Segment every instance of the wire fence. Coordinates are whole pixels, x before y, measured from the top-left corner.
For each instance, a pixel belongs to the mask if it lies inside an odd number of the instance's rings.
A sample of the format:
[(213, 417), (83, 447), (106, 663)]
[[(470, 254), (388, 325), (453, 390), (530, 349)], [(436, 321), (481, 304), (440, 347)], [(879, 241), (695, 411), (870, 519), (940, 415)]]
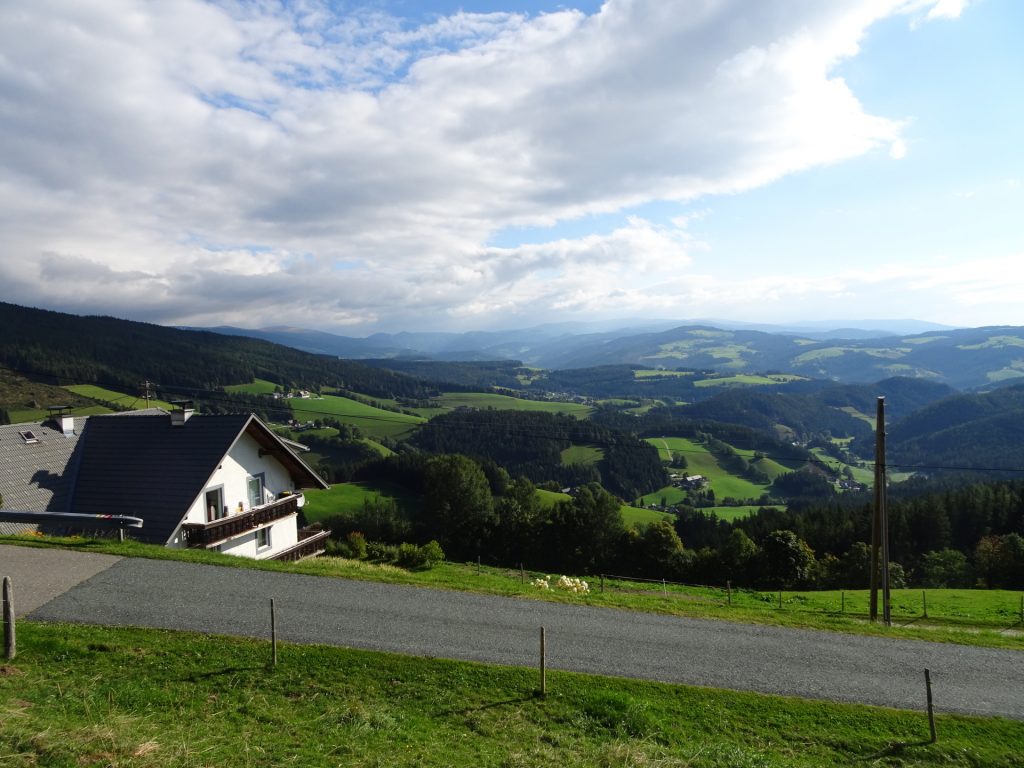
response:
[[(841, 616), (868, 621), (870, 617), (870, 592), (866, 589), (844, 589), (805, 591), (780, 589), (773, 591), (734, 587), (728, 582), (723, 586), (689, 583), (670, 580), (610, 574), (600, 574), (588, 579), (588, 593), (631, 595), (642, 597), (659, 597), (666, 601), (706, 606), (718, 610), (734, 609), (808, 613)], [(910, 625), (931, 622), (942, 625), (972, 627), (1024, 633), (1024, 593), (1005, 590), (965, 589), (926, 589), (904, 588), (890, 591), (890, 613), (895, 624)], [(494, 569), (525, 584), (537, 584), (544, 579), (553, 587), (548, 574), (518, 569)], [(480, 562), (468, 565), (480, 573)], [(882, 613), (880, 592), (878, 612)]]

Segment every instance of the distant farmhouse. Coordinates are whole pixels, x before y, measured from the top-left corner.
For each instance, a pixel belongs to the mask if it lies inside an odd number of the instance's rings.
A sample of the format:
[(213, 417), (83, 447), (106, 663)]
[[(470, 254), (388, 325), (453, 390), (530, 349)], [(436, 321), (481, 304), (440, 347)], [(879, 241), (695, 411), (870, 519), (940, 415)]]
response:
[[(301, 489), (329, 487), (292, 449), (298, 446), (279, 437), (254, 415), (198, 415), (183, 407), (170, 413), (153, 408), (142, 412), (75, 418), (62, 412), (42, 423), (0, 426), (0, 512), (15, 511), (134, 516), (143, 519), (142, 529), (132, 529), (132, 538), (169, 547), (198, 547), (258, 559), (294, 560), (322, 553), (328, 532), (298, 529), (298, 512), (304, 500)], [(0, 533), (24, 532), (35, 527), (0, 520)]]

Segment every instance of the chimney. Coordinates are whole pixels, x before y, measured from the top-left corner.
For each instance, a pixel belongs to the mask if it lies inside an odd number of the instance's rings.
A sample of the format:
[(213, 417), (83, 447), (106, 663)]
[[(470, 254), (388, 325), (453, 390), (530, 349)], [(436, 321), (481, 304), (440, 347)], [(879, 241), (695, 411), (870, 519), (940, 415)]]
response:
[(192, 401), (174, 401), (175, 409), (171, 411), (170, 416), (171, 425), (177, 427), (183, 426), (194, 413), (192, 406)]
[(74, 418), (68, 411), (71, 406), (62, 405), (57, 406), (49, 406), (48, 409), (51, 413), (52, 418), (56, 424), (56, 428), (60, 430), (65, 437), (73, 436), (75, 431)]

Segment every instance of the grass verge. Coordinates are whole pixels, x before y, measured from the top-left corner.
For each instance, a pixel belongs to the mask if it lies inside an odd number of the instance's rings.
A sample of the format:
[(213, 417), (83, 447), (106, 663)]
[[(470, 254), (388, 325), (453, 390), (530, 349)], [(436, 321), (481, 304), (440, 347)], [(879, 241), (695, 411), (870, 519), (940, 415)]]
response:
[(927, 744), (927, 718), (919, 713), (549, 671), (547, 697), (536, 696), (537, 671), (325, 647), (281, 644), (277, 667), (270, 666), (267, 642), (155, 630), (21, 623), (19, 656), (0, 667), (0, 764), (13, 768), (44, 766), (217, 766), (225, 768), (269, 765), (579, 767), (657, 766), (702, 768), (847, 765), (860, 763), (890, 766), (1019, 766), (1024, 723), (994, 718), (939, 716), (937, 744)]

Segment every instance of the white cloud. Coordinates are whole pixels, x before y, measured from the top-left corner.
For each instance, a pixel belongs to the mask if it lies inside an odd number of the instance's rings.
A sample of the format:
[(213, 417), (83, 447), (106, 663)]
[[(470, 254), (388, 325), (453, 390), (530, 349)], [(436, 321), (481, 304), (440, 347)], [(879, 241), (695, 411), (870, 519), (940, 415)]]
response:
[(752, 189), (795, 172), (887, 148), (894, 158), (905, 152), (898, 122), (868, 113), (833, 67), (856, 52), (866, 29), (879, 18), (910, 10), (950, 18), (963, 3), (866, 0), (841, 4), (804, 0), (712, 0), (685, 6), (653, 0), (610, 0), (594, 16), (571, 10), (541, 15), (459, 13), (418, 27), (375, 10), (343, 11), (326, 2), (279, 3), (113, 0), (37, 0), (0, 9), (0, 299), (182, 323), (295, 324), (354, 328), (426, 317), (532, 317), (561, 310), (590, 311), (680, 306), (675, 296), (730, 302), (731, 292), (687, 276), (693, 247), (685, 232), (634, 219), (610, 234), (504, 249), (486, 248), (487, 239), (507, 227), (542, 226), (655, 201), (683, 201)]

